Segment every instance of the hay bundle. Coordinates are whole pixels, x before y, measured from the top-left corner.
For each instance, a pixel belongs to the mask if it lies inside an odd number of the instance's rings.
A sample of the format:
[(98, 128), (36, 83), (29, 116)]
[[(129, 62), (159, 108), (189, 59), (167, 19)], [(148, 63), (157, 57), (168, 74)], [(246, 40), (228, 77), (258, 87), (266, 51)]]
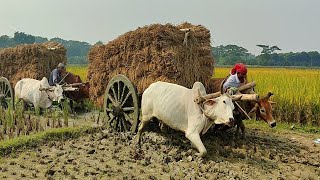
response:
[[(207, 85), (212, 74), (214, 61), (211, 54), (210, 37), (210, 31), (201, 25), (196, 26), (188, 23), (186, 23), (176, 26), (169, 24), (164, 25), (156, 24), (139, 28), (134, 31), (127, 32), (116, 39), (105, 45), (95, 46), (91, 49), (88, 55), (89, 63), (89, 70), (87, 79), (90, 83), (90, 97), (99, 106), (103, 105), (104, 92), (108, 82), (114, 76), (118, 74), (125, 74), (137, 89), (138, 93), (142, 94), (145, 89), (152, 83), (158, 81), (164, 81), (178, 84), (186, 87), (191, 88), (195, 81), (199, 81)], [(190, 28), (189, 32), (180, 30)]]
[(44, 77), (49, 77), (50, 73), (57, 65), (60, 62), (66, 63), (66, 49), (61, 44), (54, 42), (49, 42), (41, 44), (29, 44), (19, 45), (15, 47), (11, 48), (0, 49), (0, 76), (6, 77), (14, 86), (17, 81), (23, 78), (28, 78), (41, 79)]

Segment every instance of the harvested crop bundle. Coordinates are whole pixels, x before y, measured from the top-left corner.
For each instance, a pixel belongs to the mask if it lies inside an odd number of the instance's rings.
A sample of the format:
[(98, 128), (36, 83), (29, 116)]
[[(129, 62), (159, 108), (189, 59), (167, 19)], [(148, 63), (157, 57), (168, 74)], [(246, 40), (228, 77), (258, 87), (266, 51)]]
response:
[(14, 86), (16, 82), (23, 78), (41, 79), (44, 77), (49, 77), (51, 71), (56, 67), (59, 62), (66, 63), (67, 60), (66, 55), (66, 50), (63, 45), (55, 42), (48, 42), (41, 44), (25, 44), (16, 46), (16, 47), (0, 49), (0, 76), (6, 77), (11, 83)]
[(88, 55), (89, 63), (89, 70), (87, 79), (90, 83), (90, 98), (99, 106), (103, 105), (104, 92), (108, 83), (111, 78), (118, 74), (122, 74), (128, 77), (129, 79), (137, 89), (138, 93), (142, 94), (145, 89), (152, 83), (158, 81), (164, 81), (178, 84), (186, 87), (191, 88), (195, 81), (199, 81), (206, 85), (208, 84), (213, 72), (214, 66), (214, 61), (211, 53), (210, 36), (210, 31), (203, 26), (199, 25), (193, 25), (188, 23), (184, 23), (177, 26), (169, 24), (164, 25), (158, 24), (149, 25), (126, 33), (111, 41), (105, 45), (94, 46), (90, 51)]

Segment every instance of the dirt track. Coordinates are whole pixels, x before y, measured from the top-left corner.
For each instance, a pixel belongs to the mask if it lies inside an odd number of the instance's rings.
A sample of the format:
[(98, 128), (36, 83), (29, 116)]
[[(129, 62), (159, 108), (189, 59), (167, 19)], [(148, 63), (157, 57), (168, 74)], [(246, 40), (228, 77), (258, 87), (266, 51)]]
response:
[(320, 144), (313, 144), (314, 135), (291, 133), (277, 133), (263, 130), (248, 128), (246, 140), (234, 140), (233, 132), (223, 133), (217, 133), (211, 132), (202, 138), (208, 151), (208, 156), (204, 158), (197, 157), (188, 140), (181, 133), (177, 133), (171, 130), (165, 133), (157, 130), (148, 131), (143, 134), (143, 144), (140, 149), (135, 146), (135, 136), (106, 131), (63, 142), (50, 142), (34, 150), (28, 150), (0, 159), (0, 178), (18, 179), (25, 178), (30, 179), (35, 178), (42, 179), (46, 178), (51, 179), (191, 179), (290, 179), (320, 179)]

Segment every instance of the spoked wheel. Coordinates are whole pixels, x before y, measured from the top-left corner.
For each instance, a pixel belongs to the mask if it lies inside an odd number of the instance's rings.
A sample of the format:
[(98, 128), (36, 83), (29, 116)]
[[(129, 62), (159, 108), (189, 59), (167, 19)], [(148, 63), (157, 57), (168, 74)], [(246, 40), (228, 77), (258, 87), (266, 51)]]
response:
[(12, 107), (10, 108), (14, 109), (14, 94), (11, 86), (9, 81), (4, 77), (0, 77), (0, 104), (1, 108), (8, 109), (6, 108)]
[(138, 97), (135, 88), (132, 84), (128, 78), (120, 74), (113, 77), (108, 84), (105, 92), (104, 109), (106, 116), (108, 126), (113, 129), (120, 132), (124, 132), (128, 131), (135, 132), (137, 128), (139, 117)]

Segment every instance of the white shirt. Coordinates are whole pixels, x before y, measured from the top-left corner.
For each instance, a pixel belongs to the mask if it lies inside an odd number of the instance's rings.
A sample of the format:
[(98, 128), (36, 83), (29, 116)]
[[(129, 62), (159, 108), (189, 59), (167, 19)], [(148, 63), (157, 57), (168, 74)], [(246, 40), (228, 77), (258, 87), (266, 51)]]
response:
[(223, 85), (223, 88), (224, 92), (227, 88), (231, 87), (235, 87), (238, 88), (240, 85), (241, 84), (239, 79), (238, 78), (237, 73), (233, 75), (230, 75), (226, 81)]

